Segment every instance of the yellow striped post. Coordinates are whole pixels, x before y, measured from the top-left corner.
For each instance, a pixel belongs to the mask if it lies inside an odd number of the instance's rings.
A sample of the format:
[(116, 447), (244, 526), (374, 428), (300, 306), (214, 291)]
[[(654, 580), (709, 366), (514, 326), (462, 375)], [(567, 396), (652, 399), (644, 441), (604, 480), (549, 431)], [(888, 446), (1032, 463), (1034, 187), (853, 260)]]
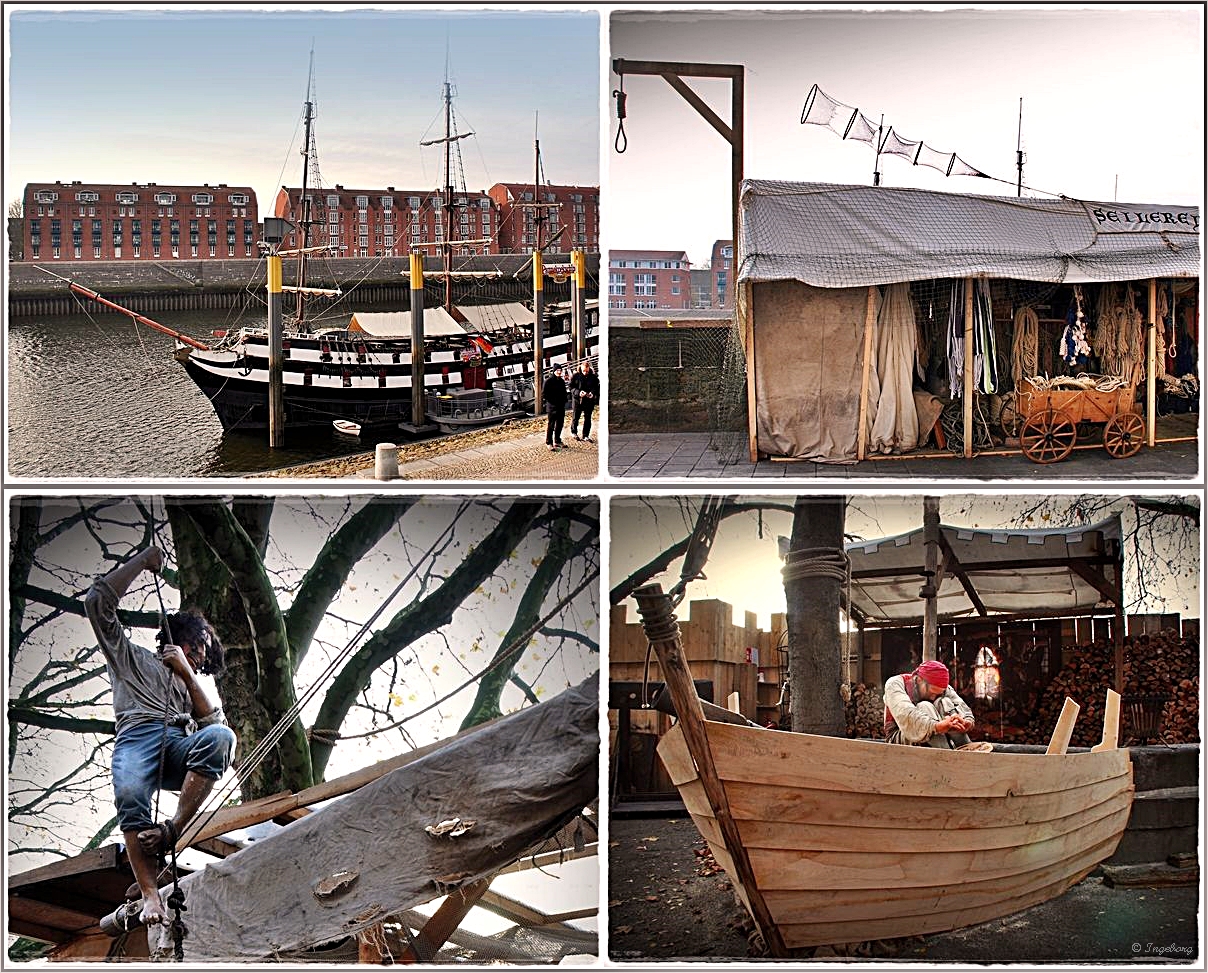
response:
[(282, 262), (280, 256), (270, 252), (267, 258), (267, 278), (269, 345), (269, 394), (268, 398), (269, 448), (277, 448), (284, 445), (285, 429), (285, 416), (283, 396), (283, 332), (282, 309)]
[(533, 252), (534, 322), (533, 339), (534, 359), (534, 415), (540, 415), (544, 406), (542, 399), (543, 369), (543, 328), (544, 306), (543, 280), (544, 274), (542, 253), (538, 249)]

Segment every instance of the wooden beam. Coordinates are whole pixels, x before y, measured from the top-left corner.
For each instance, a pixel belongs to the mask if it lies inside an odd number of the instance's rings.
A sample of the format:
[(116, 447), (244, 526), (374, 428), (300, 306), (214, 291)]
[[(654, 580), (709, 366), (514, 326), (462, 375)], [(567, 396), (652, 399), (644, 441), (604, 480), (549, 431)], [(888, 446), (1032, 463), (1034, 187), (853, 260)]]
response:
[(8, 875), (8, 887), (10, 892), (34, 884), (101, 870), (120, 868), (122, 860), (119, 846), (115, 843), (91, 850), (68, 859), (37, 867), (15, 875)]
[[(31, 926), (51, 930), (62, 935), (48, 941), (59, 943), (85, 930), (98, 927), (98, 920), (96, 916), (74, 910), (54, 903), (27, 898), (11, 894), (8, 900), (9, 926), (13, 933), (25, 935), (20, 926), (27, 922)], [(45, 938), (40, 935), (33, 938)]]
[(500, 870), (500, 873), (509, 873), (525, 871), (563, 863), (593, 856), (598, 854), (598, 843), (589, 843), (582, 852), (576, 852), (572, 847), (562, 851), (554, 851), (522, 858)]
[(757, 397), (754, 322), (754, 301), (755, 291), (752, 283), (745, 281), (742, 285), (745, 301), (739, 302), (737, 288), (735, 292), (735, 312), (737, 316), (742, 309), (740, 325), (742, 329), (746, 366), (748, 414), (748, 435), (749, 457), (752, 463), (758, 462), (757, 413)]
[(870, 285), (867, 290), (866, 312), (865, 316), (862, 373), (859, 404), (857, 439), (857, 461), (863, 461), (867, 456), (868, 423), (867, 416), (873, 339), (876, 286)]
[(1096, 566), (1077, 561), (1070, 561), (1070, 568), (1084, 580), (1098, 590), (1109, 603), (1116, 604), (1117, 592), (1112, 584), (1101, 571), (1096, 570)]
[(378, 779), (386, 774), (425, 757), (458, 740), (477, 732), (492, 724), (492, 720), (431, 744), (379, 762), (336, 779), (315, 785), (298, 793), (284, 792), (228, 808), (222, 808), (212, 815), (199, 814), (182, 835), (176, 849), (182, 850), (208, 838), (291, 814), (304, 807), (352, 792)]
[(988, 612), (968, 574), (961, 564), (960, 560), (944, 534), (939, 532), (939, 544), (945, 555), (945, 570), (949, 570), (956, 576), (970, 601), (981, 616), (986, 616)]
[[(999, 572), (1033, 567), (1041, 568), (1067, 567), (1076, 560), (1089, 565), (1115, 563), (1115, 559), (1109, 554), (1072, 558), (1007, 559), (995, 561), (979, 561), (962, 563), (963, 570), (970, 574)], [(853, 570), (852, 575), (853, 580), (892, 577), (898, 576), (923, 575), (924, 567), (918, 564), (888, 568), (870, 568)]]
[(593, 907), (570, 911), (554, 915), (548, 915), (530, 907), (521, 902), (493, 891), (487, 890), (478, 902), (478, 906), (520, 926), (531, 928), (561, 924), (575, 919), (586, 918), (597, 915), (599, 908)]
[(658, 658), (661, 672), (675, 704), (684, 738), (722, 835), (725, 848), (735, 868), (735, 875), (750, 906), (753, 917), (772, 957), (786, 957), (787, 951), (784, 940), (756, 881), (751, 863), (729, 805), (724, 786), (719, 778), (705, 727), (705, 721), (699, 699), (684, 656), (679, 628), (672, 613), (670, 600), (658, 583), (638, 588), (634, 593), (646, 635)]
[(678, 75), (671, 72), (661, 72), (662, 78), (678, 93), (729, 143), (733, 144), (734, 134), (732, 128), (724, 122), (700, 96)]
[(1152, 448), (1155, 444), (1156, 428), (1156, 337), (1157, 315), (1157, 279), (1150, 279), (1148, 286), (1148, 322), (1146, 346), (1146, 429), (1147, 445)]
[[(400, 959), (404, 963), (427, 962), (445, 944), (477, 902), (488, 889), (493, 876), (488, 876), (449, 894), (424, 926), (416, 934), (417, 946), (409, 946)], [(422, 960), (419, 953), (428, 953)]]
[(661, 75), (668, 72), (683, 76), (725, 78), (743, 77), (744, 65), (693, 62), (645, 61), (614, 58), (612, 64), (614, 72), (620, 75)]

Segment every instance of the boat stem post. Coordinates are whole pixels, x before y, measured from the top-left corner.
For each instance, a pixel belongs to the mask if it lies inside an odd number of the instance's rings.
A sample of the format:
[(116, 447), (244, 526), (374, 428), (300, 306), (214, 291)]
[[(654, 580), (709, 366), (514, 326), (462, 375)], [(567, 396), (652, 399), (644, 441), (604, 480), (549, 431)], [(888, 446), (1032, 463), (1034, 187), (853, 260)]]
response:
[(534, 249), (533, 254), (534, 321), (533, 338), (534, 362), (534, 416), (540, 416), (544, 407), (542, 389), (544, 379), (543, 370), (543, 331), (544, 303), (543, 282), (544, 274), (542, 254), (539, 249)]
[(1103, 726), (1103, 735), (1100, 743), (1091, 748), (1091, 752), (1097, 752), (1118, 749), (1121, 695), (1114, 690), (1108, 689), (1106, 699)]
[(574, 271), (572, 278), (572, 328), (574, 351), (574, 360), (581, 361), (587, 357), (586, 348), (585, 304), (586, 288), (586, 255), (582, 249), (574, 249), (571, 254)]
[(670, 596), (664, 593), (661, 585), (656, 583), (636, 589), (634, 595), (646, 637), (657, 656), (662, 676), (675, 708), (688, 750), (696, 766), (700, 780), (722, 834), (724, 844), (734, 866), (736, 879), (746, 894), (754, 920), (772, 957), (786, 957), (787, 947), (756, 881), (749, 857), (730, 809), (726, 792), (718, 774), (706, 731), (703, 709), (684, 655), (680, 631)]
[(422, 254), (414, 252), (410, 254), (410, 309), (411, 331), (412, 373), (412, 424), (417, 428), (425, 426), (424, 335), (424, 293), (423, 260)]
[(283, 329), (282, 306), (282, 261), (274, 246), (267, 257), (268, 319), (269, 341), (269, 387), (268, 391), (269, 423), (269, 448), (278, 448), (284, 446), (285, 426), (285, 417), (283, 397)]
[(1063, 707), (1046, 751), (1046, 755), (1063, 755), (1067, 753), (1076, 720), (1080, 710), (1079, 706), (1074, 700), (1067, 696), (1064, 702)]

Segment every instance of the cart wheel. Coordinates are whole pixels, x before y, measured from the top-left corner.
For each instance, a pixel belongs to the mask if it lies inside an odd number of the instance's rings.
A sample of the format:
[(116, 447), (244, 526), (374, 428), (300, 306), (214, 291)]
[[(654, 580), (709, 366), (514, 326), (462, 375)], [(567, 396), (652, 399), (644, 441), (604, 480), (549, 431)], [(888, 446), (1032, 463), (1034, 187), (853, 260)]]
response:
[(1106, 451), (1114, 458), (1123, 458), (1133, 455), (1139, 451), (1144, 440), (1144, 425), (1141, 416), (1132, 412), (1114, 414), (1104, 427), (1103, 442)]
[(1072, 450), (1077, 437), (1073, 422), (1063, 411), (1047, 409), (1030, 415), (1024, 424), (1020, 434), (1021, 449), (1028, 458), (1037, 464), (1048, 464), (1063, 460)]

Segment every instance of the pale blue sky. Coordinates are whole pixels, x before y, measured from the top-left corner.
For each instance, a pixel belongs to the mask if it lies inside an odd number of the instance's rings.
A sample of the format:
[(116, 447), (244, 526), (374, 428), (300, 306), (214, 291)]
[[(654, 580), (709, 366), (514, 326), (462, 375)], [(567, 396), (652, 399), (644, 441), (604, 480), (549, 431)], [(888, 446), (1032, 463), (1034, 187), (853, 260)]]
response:
[(419, 149), (419, 141), (443, 134), (442, 87), (447, 62), (462, 130), (472, 129), (477, 137), (460, 142), (468, 189), (532, 179), (534, 126), (538, 125), (546, 178), (555, 183), (599, 184), (599, 18), (594, 12), (319, 8), (267, 11), (210, 5), (143, 10), (64, 5), (52, 9), (7, 4), (5, 202), (18, 197), (27, 181), (228, 183), (253, 187), (263, 215), (281, 184), (299, 185), (302, 110), (312, 41), (315, 53), (318, 152), (324, 186), (428, 188), (443, 182), (439, 148)]
[[(931, 4), (926, 11), (901, 5), (866, 11), (840, 4), (810, 11), (735, 9), (713, 12), (636, 10), (612, 14), (610, 25), (611, 58), (741, 64), (746, 68), (745, 173), (750, 178), (871, 185), (875, 154), (865, 143), (845, 141), (822, 126), (799, 123), (807, 93), (815, 82), (830, 96), (892, 126), (903, 137), (949, 153), (1010, 184), (951, 177), (896, 157), (882, 158), (883, 185), (1013, 196), (1020, 97), (1023, 101), (1024, 183), (1054, 193), (1110, 202), (1119, 177), (1119, 201), (1198, 204), (1204, 187), (1204, 41), (1202, 4), (1042, 6), (1019, 3), (971, 10), (971, 5)], [(659, 77), (626, 77), (628, 150), (622, 155), (609, 150), (608, 248), (686, 249), (693, 262), (707, 262), (713, 240), (730, 236), (730, 154), (725, 141)], [(708, 79), (689, 82), (726, 122), (729, 118), (729, 82)], [(609, 72), (608, 89), (618, 88), (618, 77)]]

